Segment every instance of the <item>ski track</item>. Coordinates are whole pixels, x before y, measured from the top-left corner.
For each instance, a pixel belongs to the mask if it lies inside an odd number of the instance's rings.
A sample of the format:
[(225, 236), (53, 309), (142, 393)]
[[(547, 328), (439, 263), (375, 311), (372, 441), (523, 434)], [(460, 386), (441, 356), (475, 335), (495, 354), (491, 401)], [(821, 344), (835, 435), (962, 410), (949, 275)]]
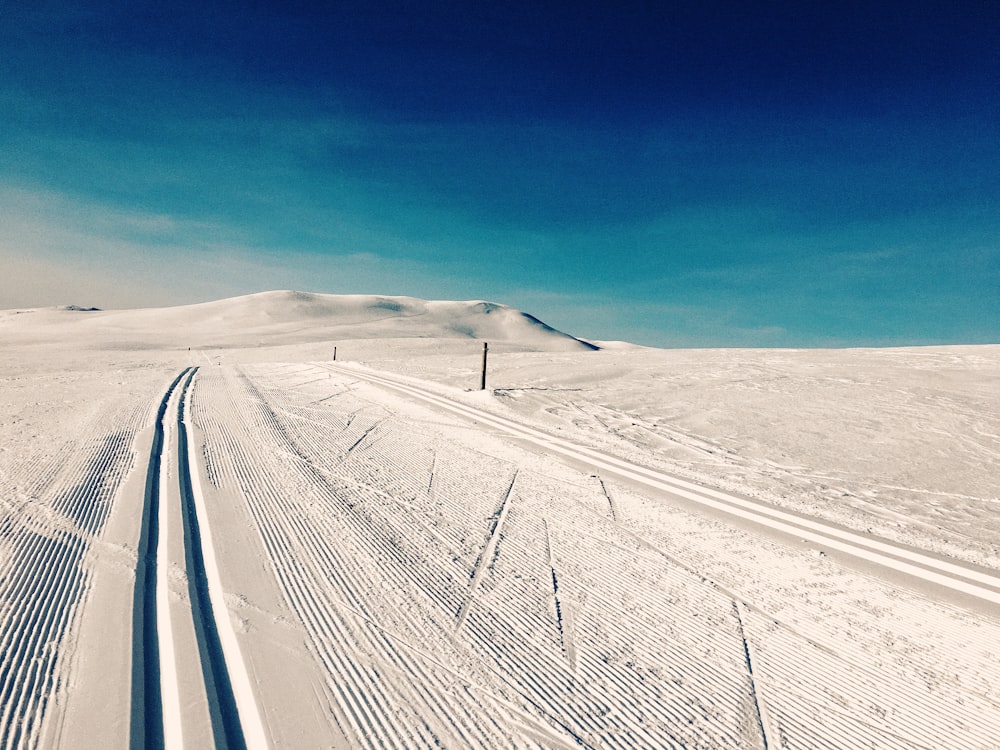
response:
[[(592, 477), (487, 441), (465, 440), (473, 431), (443, 427), (440, 414), (427, 417), (351, 375), (308, 364), (202, 368), (171, 433), (185, 435), (193, 486), (202, 460), (208, 484), (189, 493), (204, 535), (214, 491), (242, 496), (289, 609), (300, 619), (322, 673), (333, 722), (360, 748), (468, 747), (753, 748), (796, 750), (855, 748), (986, 750), (1000, 738), (999, 623), (803, 554), (789, 576), (789, 551), (638, 494), (607, 477)], [(60, 691), (66, 689), (74, 629), (92, 583), (88, 563), (133, 458), (135, 436), (153, 421), (154, 404), (117, 403), (95, 415), (85, 435), (63, 435), (47, 452), (27, 453), (14, 481), (0, 473), (5, 513), (0, 520), (0, 748), (38, 748), (58, 734)], [(203, 606), (221, 624), (226, 613), (218, 580)], [(253, 742), (267, 744), (258, 717)], [(243, 674), (243, 706), (254, 699)]]
[(197, 627), (201, 634), (199, 645), (203, 647), (202, 660), (207, 675), (211, 671), (211, 679), (205, 679), (210, 686), (210, 700), (217, 713), (213, 718), (221, 727), (226, 742), (217, 741), (218, 745), (234, 749), (267, 750), (268, 741), (249, 676), (226, 603), (198, 469), (192, 460), (197, 453), (189, 417), (194, 372), (191, 372), (179, 400), (177, 420), (181, 494), (189, 586)]
[(61, 435), (52, 456), (34, 456), (27, 451), (25, 463), (17, 467), (26, 500), (7, 508), (0, 525), (0, 748), (38, 748), (47, 734), (58, 731), (59, 707), (52, 699), (65, 687), (66, 673), (80, 611), (93, 582), (89, 562), (93, 546), (99, 541), (119, 487), (133, 463), (132, 443), (148, 418), (148, 406), (118, 403), (98, 412), (83, 435)]
[(874, 537), (835, 527), (804, 516), (797, 516), (763, 503), (755, 502), (686, 481), (616, 457), (509, 420), (377, 374), (369, 373), (363, 378), (379, 387), (385, 387), (445, 411), (499, 430), (505, 435), (525, 439), (546, 450), (571, 459), (591, 462), (616, 476), (639, 482), (655, 490), (686, 498), (736, 517), (747, 519), (857, 557), (981, 599), (992, 604), (1000, 604), (1000, 579), (992, 572), (954, 564), (946, 560), (933, 558), (912, 547), (888, 544)]
[[(395, 412), (380, 394), (320, 368), (259, 365), (203, 373), (194, 415), (215, 486), (237, 488), (244, 496), (289, 607), (301, 618), (326, 677), (328, 694), (341, 728), (361, 747), (479, 747), (552, 745), (669, 748), (761, 747), (776, 748), (926, 747), (928, 738), (946, 739), (950, 748), (987, 748), (1000, 733), (1000, 695), (988, 679), (1000, 630), (990, 621), (970, 622), (959, 608), (940, 605), (853, 573), (852, 587), (841, 591), (836, 577), (768, 587), (768, 581), (743, 577), (707, 555), (698, 538), (669, 532), (678, 515), (608, 482), (520, 465), (425, 428)], [(865, 596), (876, 602), (894, 597), (905, 616), (898, 622), (879, 620)], [(546, 726), (543, 740), (523, 727)], [(930, 606), (934, 626), (924, 628)]]
[[(214, 746), (231, 749), (265, 750), (269, 743), (225, 602), (195, 456), (199, 455), (191, 431), (189, 412), (197, 367), (188, 367), (175, 378), (162, 398), (156, 416), (154, 437), (150, 450), (133, 608), (133, 685), (130, 745), (139, 748), (180, 748), (191, 742), (185, 730), (185, 709), (195, 701), (207, 700)], [(204, 690), (181, 686), (177, 671), (181, 663), (170, 612), (168, 535), (182, 535), (189, 607)], [(181, 525), (170, 522), (169, 504), (179, 497)], [(179, 493), (169, 492), (171, 482), (177, 482)]]
[(168, 577), (164, 574), (168, 564), (168, 507), (169, 469), (163, 462), (170, 457), (173, 431), (168, 415), (171, 404), (176, 404), (178, 385), (191, 369), (187, 368), (174, 378), (161, 398), (155, 415), (146, 471), (133, 591), (131, 689), (129, 744), (135, 748), (176, 748), (182, 745), (179, 692), (170, 615)]

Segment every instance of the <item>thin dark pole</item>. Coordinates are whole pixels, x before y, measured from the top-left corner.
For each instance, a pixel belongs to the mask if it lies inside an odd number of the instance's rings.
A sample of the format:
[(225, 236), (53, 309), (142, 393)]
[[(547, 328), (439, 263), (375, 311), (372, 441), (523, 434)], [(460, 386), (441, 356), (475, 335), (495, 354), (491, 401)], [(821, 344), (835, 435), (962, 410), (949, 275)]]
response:
[(483, 345), (482, 362), (481, 385), (480, 390), (486, 390), (486, 385), (487, 357), (488, 351), (488, 343), (484, 341)]
[(336, 361), (337, 357), (337, 347), (335, 346), (333, 350), (333, 361)]

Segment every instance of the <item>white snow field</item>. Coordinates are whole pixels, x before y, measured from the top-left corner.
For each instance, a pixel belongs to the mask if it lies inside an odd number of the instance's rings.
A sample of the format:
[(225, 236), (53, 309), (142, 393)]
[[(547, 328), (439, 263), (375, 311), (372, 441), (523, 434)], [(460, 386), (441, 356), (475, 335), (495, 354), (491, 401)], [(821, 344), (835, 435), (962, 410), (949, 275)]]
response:
[[(507, 307), (483, 303), (273, 292), (187, 307), (105, 312), (69, 308), (0, 311), (0, 746), (7, 748), (803, 748), (1000, 748), (1000, 346), (856, 350), (659, 350), (614, 343), (599, 350)], [(478, 391), (483, 341), (489, 340), (488, 389)]]

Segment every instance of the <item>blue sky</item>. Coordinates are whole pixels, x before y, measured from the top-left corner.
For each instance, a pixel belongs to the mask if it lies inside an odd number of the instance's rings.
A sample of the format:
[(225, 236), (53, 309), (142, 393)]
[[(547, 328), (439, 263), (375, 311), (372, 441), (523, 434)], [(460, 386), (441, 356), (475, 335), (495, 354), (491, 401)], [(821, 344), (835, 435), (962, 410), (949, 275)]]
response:
[(275, 288), (501, 301), (521, 308), (574, 335), (666, 346), (825, 346), (1000, 342), (1000, 5), (990, 2), (562, 2), (170, 3), (117, 0), (0, 2), (0, 264), (0, 308), (74, 303), (110, 307), (180, 304)]

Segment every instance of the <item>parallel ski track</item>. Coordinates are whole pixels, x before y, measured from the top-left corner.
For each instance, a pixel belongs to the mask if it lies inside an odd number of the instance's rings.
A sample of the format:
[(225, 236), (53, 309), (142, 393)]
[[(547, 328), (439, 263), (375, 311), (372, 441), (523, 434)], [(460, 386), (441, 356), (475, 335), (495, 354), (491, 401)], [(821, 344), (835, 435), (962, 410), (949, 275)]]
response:
[(91, 585), (91, 573), (86, 563), (91, 547), (99, 538), (120, 485), (131, 465), (131, 444), (141, 425), (144, 408), (130, 406), (104, 411), (99, 425), (114, 425), (116, 433), (87, 436), (80, 442), (66, 440), (52, 461), (22, 468), (24, 483), (30, 487), (33, 498), (5, 516), (0, 523), (3, 553), (0, 557), (0, 748), (36, 748), (54, 717), (47, 712), (52, 696), (60, 689), (68, 643)]
[[(887, 683), (879, 670), (870, 666), (874, 645), (854, 633), (839, 644), (836, 654), (821, 647), (798, 632), (755, 615), (747, 620), (761, 660), (754, 668), (762, 681), (780, 685), (780, 689), (766, 693), (793, 697), (782, 701), (780, 709), (772, 711), (779, 726), (790, 731), (780, 733), (786, 747), (857, 747), (870, 743), (875, 736), (879, 747), (926, 747), (921, 738), (948, 738), (955, 748), (987, 747), (990, 739), (1000, 735), (1000, 716), (997, 701), (965, 686), (954, 691), (919, 690), (923, 677), (918, 665), (892, 664), (903, 679), (897, 683)], [(825, 694), (836, 704), (867, 708), (891, 705), (894, 719), (877, 724), (860, 721), (849, 710), (831, 717), (824, 707), (831, 701), (821, 699)], [(814, 686), (814, 694), (797, 687), (804, 648), (812, 661), (824, 666), (811, 674), (823, 676)], [(659, 603), (650, 599), (648, 589), (630, 592), (634, 600), (644, 601), (643, 611), (655, 617)], [(509, 428), (492, 416), (461, 406), (460, 413), (496, 427)], [(983, 582), (983, 572), (944, 563), (947, 570)], [(893, 550), (897, 554), (929, 566), (939, 562), (911, 550)], [(591, 601), (600, 595), (596, 592), (616, 590), (595, 580), (587, 593)], [(584, 653), (579, 668), (593, 680), (601, 679), (597, 674), (586, 672), (591, 663)], [(684, 641), (700, 631), (672, 632), (667, 644), (678, 636)], [(585, 531), (565, 542), (579, 549)], [(635, 638), (637, 633), (632, 622), (620, 636)], [(945, 662), (951, 659), (948, 645), (938, 644)], [(993, 589), (975, 586), (975, 593), (991, 597)], [(596, 571), (579, 569), (575, 577), (577, 582)], [(362, 379), (354, 369), (341, 372), (349, 377)], [(992, 650), (985, 642), (978, 647), (986, 655)], [(956, 650), (956, 673), (961, 675), (960, 659)], [(393, 388), (399, 384), (386, 380), (379, 383)], [(721, 653), (718, 644), (705, 653)], [(629, 582), (616, 579), (613, 583), (618, 587)], [(958, 581), (964, 591), (970, 591), (965, 581)], [(602, 631), (615, 626), (601, 622)], [(586, 628), (586, 613), (579, 627)], [(560, 570), (569, 565), (559, 561)], [(410, 395), (425, 395), (407, 390)], [(705, 689), (719, 689), (706, 684)], [(558, 441), (563, 448), (567, 441)]]
[(193, 462), (196, 451), (188, 415), (188, 406), (195, 369), (189, 376), (178, 405), (178, 460), (187, 571), (192, 610), (210, 707), (216, 747), (234, 750), (267, 750), (268, 740), (247, 668), (238, 643), (226, 603), (206, 506), (197, 467)]
[(639, 482), (654, 489), (671, 493), (734, 516), (746, 519), (863, 559), (892, 570), (978, 598), (988, 603), (1000, 605), (1000, 573), (948, 562), (901, 545), (888, 543), (814, 520), (792, 514), (770, 506), (704, 487), (597, 451), (511, 420), (379, 374), (331, 365), (323, 365), (328, 369), (396, 391), (435, 407), (500, 430), (513, 437), (529, 441), (553, 453), (590, 464), (599, 470)]
[(143, 510), (137, 552), (137, 564), (133, 596), (132, 701), (130, 716), (130, 745), (134, 750), (162, 748), (164, 744), (162, 696), (159, 653), (160, 649), (157, 625), (157, 555), (159, 547), (160, 489), (166, 413), (172, 395), (179, 383), (192, 369), (187, 367), (172, 381), (162, 398), (155, 416), (154, 431), (147, 468)]
[[(166, 434), (176, 438), (176, 451), (168, 451), (176, 457), (187, 577), (191, 610), (215, 747), (230, 750), (267, 748), (267, 740), (222, 595), (211, 538), (205, 525), (208, 518), (202, 505), (185, 409), (198, 367), (188, 367), (175, 378), (159, 404), (149, 461), (133, 608), (133, 695), (130, 738), (132, 748), (180, 747), (184, 741), (182, 705), (173, 697), (177, 688), (174, 663), (164, 664), (161, 660), (174, 658), (175, 650), (169, 626), (169, 613), (157, 611), (167, 598), (156, 593), (165, 573), (166, 556), (158, 553), (166, 540), (162, 509), (166, 498), (161, 496)], [(167, 410), (172, 398), (177, 399), (176, 429), (167, 431)]]
[(182, 389), (178, 405), (177, 426), (177, 456), (186, 569), (191, 610), (214, 738), (215, 747), (236, 750), (246, 749), (232, 685), (225, 661), (218, 629), (210, 600), (201, 529), (195, 509), (189, 460), (187, 434), (184, 418), (185, 400), (196, 368), (189, 373)]

